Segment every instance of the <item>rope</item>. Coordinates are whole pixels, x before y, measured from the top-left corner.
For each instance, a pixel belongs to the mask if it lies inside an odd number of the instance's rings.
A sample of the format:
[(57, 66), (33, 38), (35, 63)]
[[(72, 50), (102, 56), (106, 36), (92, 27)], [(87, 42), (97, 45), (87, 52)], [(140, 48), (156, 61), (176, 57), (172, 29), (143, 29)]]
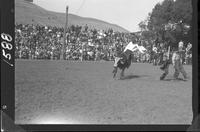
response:
[(77, 14), (78, 14), (80, 10), (83, 6), (85, 4), (85, 0), (83, 0), (81, 4), (76, 13)]

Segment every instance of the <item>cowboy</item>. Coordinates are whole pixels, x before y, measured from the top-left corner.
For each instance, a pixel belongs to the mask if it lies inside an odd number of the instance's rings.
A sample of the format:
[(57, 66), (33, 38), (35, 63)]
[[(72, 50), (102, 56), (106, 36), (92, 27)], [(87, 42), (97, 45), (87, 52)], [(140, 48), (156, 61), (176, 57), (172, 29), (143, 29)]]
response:
[(165, 72), (161, 75), (160, 80), (164, 80), (164, 78), (168, 75), (169, 71), (169, 65), (171, 64), (169, 50), (168, 53), (165, 49), (163, 55), (163, 63), (161, 67), (159, 68)]

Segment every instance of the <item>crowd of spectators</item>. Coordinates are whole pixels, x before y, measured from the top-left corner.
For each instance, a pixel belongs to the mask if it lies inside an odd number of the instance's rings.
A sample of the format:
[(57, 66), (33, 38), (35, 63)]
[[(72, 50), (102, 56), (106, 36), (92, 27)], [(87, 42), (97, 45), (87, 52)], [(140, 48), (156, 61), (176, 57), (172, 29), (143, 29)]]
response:
[[(71, 25), (73, 26), (68, 27), (66, 31), (66, 46), (64, 54), (64, 59), (69, 60), (96, 60), (94, 61), (103, 60), (114, 60), (114, 52), (115, 44), (118, 43), (125, 46), (133, 36), (129, 33), (125, 33), (115, 32), (111, 29), (105, 30), (90, 29), (87, 25), (83, 26), (78, 26)], [(61, 53), (63, 47), (62, 46), (64, 42), (64, 28), (55, 27), (49, 26), (15, 24), (15, 47), (16, 45), (15, 54), (15, 58), (18, 59), (60, 59)], [(148, 49), (148, 51), (144, 54), (135, 53), (133, 59), (134, 62), (147, 62), (152, 63), (152, 49)], [(186, 55), (185, 62), (190, 63), (191, 57), (191, 53)], [(160, 52), (158, 56), (162, 56), (162, 52)], [(141, 40), (140, 43), (144, 43)], [(163, 50), (158, 50), (161, 51)]]
[[(130, 35), (126, 33), (115, 32), (111, 29), (106, 31), (93, 29), (89, 29), (87, 25), (83, 26), (85, 27), (71, 25), (67, 30), (66, 35), (66, 49), (64, 55), (65, 55), (64, 59), (69, 60), (102, 60), (100, 59), (109, 60), (113, 60), (113, 54), (114, 43), (119, 42), (122, 44), (126, 44)], [(60, 56), (64, 40), (63, 39), (63, 35), (64, 29), (62, 28), (48, 26), (34, 25), (29, 25), (17, 24), (15, 27), (15, 41), (16, 47), (15, 54), (15, 58), (30, 59), (60, 59)]]
[(49, 27), (29, 25), (24, 25), (20, 24), (15, 26), (15, 47), (16, 45), (15, 54), (15, 58), (30, 59), (51, 59), (51, 57), (55, 58), (59, 56), (61, 45), (61, 34), (62, 30), (61, 28)]

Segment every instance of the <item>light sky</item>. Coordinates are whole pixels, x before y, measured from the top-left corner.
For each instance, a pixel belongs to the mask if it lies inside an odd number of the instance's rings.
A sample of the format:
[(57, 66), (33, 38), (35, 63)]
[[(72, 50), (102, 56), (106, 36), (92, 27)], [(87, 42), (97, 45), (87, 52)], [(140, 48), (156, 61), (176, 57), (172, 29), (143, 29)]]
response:
[(65, 13), (67, 4), (69, 7), (68, 13), (73, 14), (84, 17), (89, 17), (98, 19), (114, 24), (116, 24), (128, 30), (128, 31), (135, 32), (139, 31), (139, 29), (138, 24), (143, 20), (145, 20), (148, 15), (152, 10), (155, 5), (159, 2), (161, 2), (164, 0), (34, 0), (34, 3), (48, 10), (52, 11)]

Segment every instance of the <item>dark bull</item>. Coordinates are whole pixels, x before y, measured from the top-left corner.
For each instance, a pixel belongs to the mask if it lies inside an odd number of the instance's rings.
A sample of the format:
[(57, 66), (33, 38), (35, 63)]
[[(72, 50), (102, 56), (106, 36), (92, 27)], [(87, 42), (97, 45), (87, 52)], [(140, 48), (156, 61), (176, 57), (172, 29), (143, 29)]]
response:
[(124, 51), (120, 56), (120, 60), (117, 62), (117, 66), (116, 70), (113, 71), (114, 75), (113, 74), (113, 78), (116, 76), (117, 72), (117, 68), (121, 69), (121, 71), (120, 80), (123, 76), (124, 78), (124, 71), (127, 67), (127, 69), (130, 67), (132, 58), (132, 54), (136, 51), (140, 51), (138, 52), (143, 53), (145, 52), (143, 51), (147, 49), (143, 49), (139, 46), (137, 45), (139, 44), (133, 44), (131, 41), (126, 47)]

